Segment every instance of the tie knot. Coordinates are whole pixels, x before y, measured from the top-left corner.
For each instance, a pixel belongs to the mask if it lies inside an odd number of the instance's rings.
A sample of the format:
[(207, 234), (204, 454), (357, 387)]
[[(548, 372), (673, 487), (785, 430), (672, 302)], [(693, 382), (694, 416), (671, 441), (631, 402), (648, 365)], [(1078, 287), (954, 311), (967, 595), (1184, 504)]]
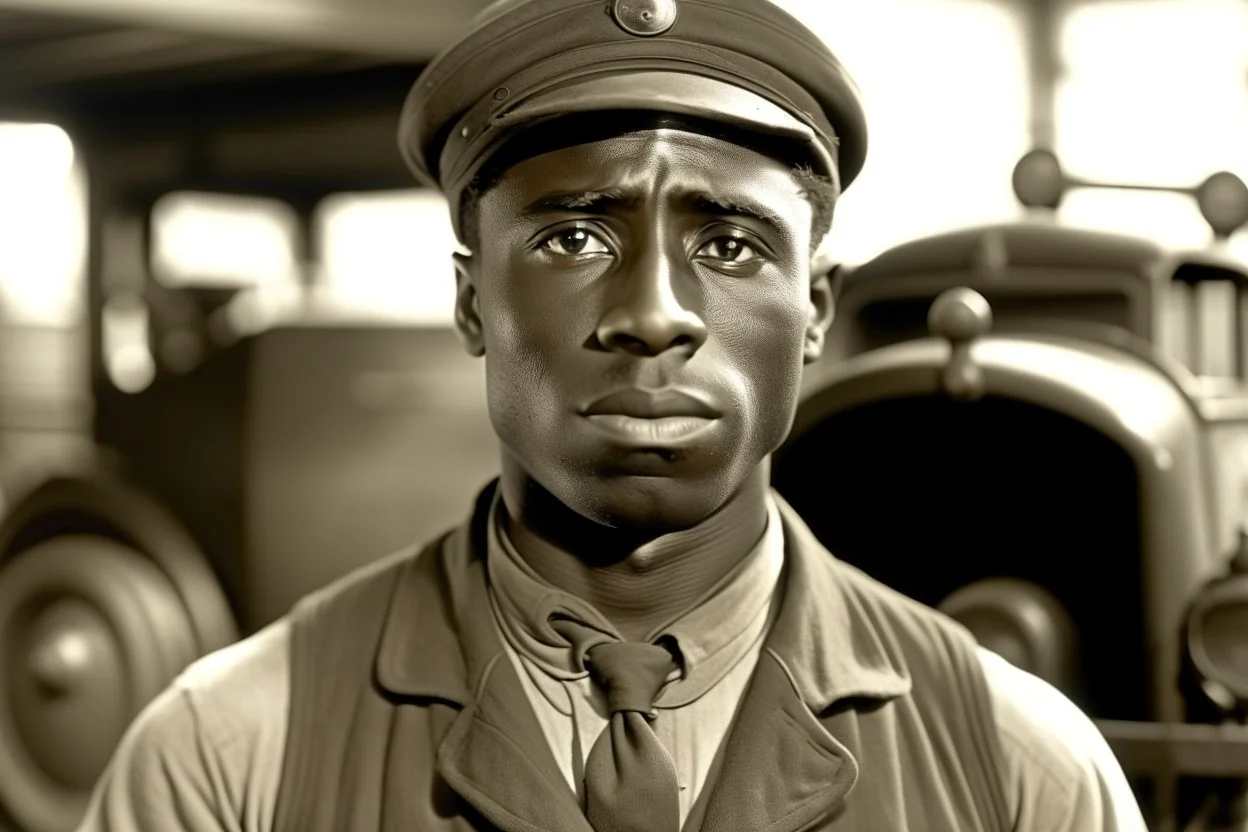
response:
[(652, 716), (655, 697), (667, 678), (678, 667), (670, 651), (659, 645), (635, 642), (607, 642), (595, 646), (587, 652), (588, 668), (593, 679), (605, 691), (609, 712), (633, 711)]

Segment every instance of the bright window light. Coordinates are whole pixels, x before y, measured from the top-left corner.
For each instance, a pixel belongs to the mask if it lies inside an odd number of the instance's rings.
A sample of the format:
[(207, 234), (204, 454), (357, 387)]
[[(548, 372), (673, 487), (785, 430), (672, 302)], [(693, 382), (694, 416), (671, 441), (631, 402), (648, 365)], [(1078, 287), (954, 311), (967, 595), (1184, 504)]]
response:
[(1207, 247), (1211, 238), (1210, 229), (1201, 216), (1192, 198), (1181, 194), (1162, 192), (1142, 192), (1088, 189), (1072, 191), (1065, 196), (1058, 213), (1063, 224), (1095, 230), (1144, 237), (1166, 248), (1196, 250)]
[(65, 131), (57, 126), (48, 124), (0, 123), (0, 142), (4, 143), (6, 153), (0, 157), (0, 173), (11, 182), (20, 182), (24, 180), (29, 184), (41, 183), (50, 178), (60, 178), (68, 176), (72, 170), (75, 158), (73, 143)]
[(22, 325), (69, 327), (79, 323), (85, 307), (85, 273), (86, 217), (85, 178), (76, 163), (72, 141), (62, 128), (46, 124), (0, 124), (0, 320)]
[(1023, 216), (1010, 188), (1013, 166), (1029, 146), (1028, 86), (1023, 18), (1017, 4), (977, 0), (779, 0), (782, 5), (824, 39), (843, 62), (862, 90), (870, 126), (868, 158), (864, 171), (842, 200), (827, 246), (838, 261), (860, 263), (891, 246), (913, 238), (978, 223), (1011, 220)]
[(396, 192), (343, 194), (327, 199), (320, 209), (317, 223), (323, 254), (321, 281), (317, 288), (319, 304), (344, 312), (426, 326), (451, 326), (455, 288), (452, 255), (457, 248), (444, 197), (430, 190), (405, 190)]
[(1136, 0), (1132, 2), (1086, 3), (1074, 7), (1062, 22), (1061, 43), (1064, 79), (1058, 90), (1057, 151), (1066, 168), (1073, 173), (1133, 183), (1194, 186), (1219, 168), (1240, 169), (1248, 159), (1248, 106), (1245, 101), (1245, 71), (1248, 67), (1248, 5), (1239, 0)]
[(291, 207), (277, 200), (241, 196), (192, 192), (176, 192), (163, 197), (153, 209), (153, 265), (156, 278), (169, 286), (234, 286), (242, 288), (266, 288), (297, 283), (299, 266), (295, 254), (297, 219)]
[[(1078, 178), (1130, 184), (1194, 187), (1219, 169), (1248, 175), (1248, 90), (1244, 81), (1248, 65), (1248, 4), (1235, 0), (1125, 0), (1074, 5), (1061, 22), (1061, 57), (1065, 72), (1057, 94), (1056, 151), (1065, 169)], [(1178, 195), (1090, 190), (1072, 195), (1058, 213), (1063, 222), (1152, 237), (1167, 245), (1196, 247), (1208, 245), (1213, 236), (1192, 198)]]

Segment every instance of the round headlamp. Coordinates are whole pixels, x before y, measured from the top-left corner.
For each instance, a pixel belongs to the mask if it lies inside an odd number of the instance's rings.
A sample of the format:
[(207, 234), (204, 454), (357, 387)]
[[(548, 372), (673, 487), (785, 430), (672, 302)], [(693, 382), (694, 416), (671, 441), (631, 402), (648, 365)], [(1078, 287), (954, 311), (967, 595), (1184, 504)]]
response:
[(1188, 654), (1205, 693), (1216, 705), (1226, 711), (1239, 711), (1248, 708), (1248, 573), (1236, 570), (1228, 576), (1217, 579), (1204, 587), (1195, 598), (1188, 616), (1186, 638)]
[(1011, 578), (993, 578), (978, 581), (956, 590), (940, 604), (939, 609), (965, 626), (982, 646), (996, 653), (1017, 666), (1047, 681), (1060, 689), (1069, 685), (1074, 659), (1074, 629), (1069, 614), (1051, 593), (1035, 583)]

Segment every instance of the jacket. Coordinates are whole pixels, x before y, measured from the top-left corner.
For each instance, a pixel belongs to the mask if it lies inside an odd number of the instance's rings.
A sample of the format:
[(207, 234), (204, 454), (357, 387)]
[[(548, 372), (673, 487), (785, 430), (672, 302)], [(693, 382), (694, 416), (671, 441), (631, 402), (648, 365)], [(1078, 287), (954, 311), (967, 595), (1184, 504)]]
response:
[[(307, 598), (292, 614), (290, 723), (274, 828), (280, 832), (361, 832), (374, 830), (592, 832), (572, 791), (563, 779), (506, 653), (489, 609), (484, 558), (490, 487), (480, 496), (468, 523), (417, 552), (402, 553)], [(946, 830), (994, 832), (1010, 828), (1001, 776), (1003, 764), (988, 691), (971, 635), (957, 623), (888, 589), (829, 554), (781, 499), (787, 553), (777, 617), (708, 782), (684, 827), (690, 832), (833, 830), (840, 832)]]

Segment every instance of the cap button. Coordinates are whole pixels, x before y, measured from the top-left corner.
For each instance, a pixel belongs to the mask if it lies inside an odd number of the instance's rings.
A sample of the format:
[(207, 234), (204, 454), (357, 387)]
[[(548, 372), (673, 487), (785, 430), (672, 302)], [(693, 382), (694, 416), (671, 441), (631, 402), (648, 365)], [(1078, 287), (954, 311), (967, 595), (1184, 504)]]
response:
[(676, 0), (613, 0), (611, 11), (616, 22), (624, 31), (636, 36), (647, 37), (659, 35), (671, 29), (677, 19), (677, 9)]

